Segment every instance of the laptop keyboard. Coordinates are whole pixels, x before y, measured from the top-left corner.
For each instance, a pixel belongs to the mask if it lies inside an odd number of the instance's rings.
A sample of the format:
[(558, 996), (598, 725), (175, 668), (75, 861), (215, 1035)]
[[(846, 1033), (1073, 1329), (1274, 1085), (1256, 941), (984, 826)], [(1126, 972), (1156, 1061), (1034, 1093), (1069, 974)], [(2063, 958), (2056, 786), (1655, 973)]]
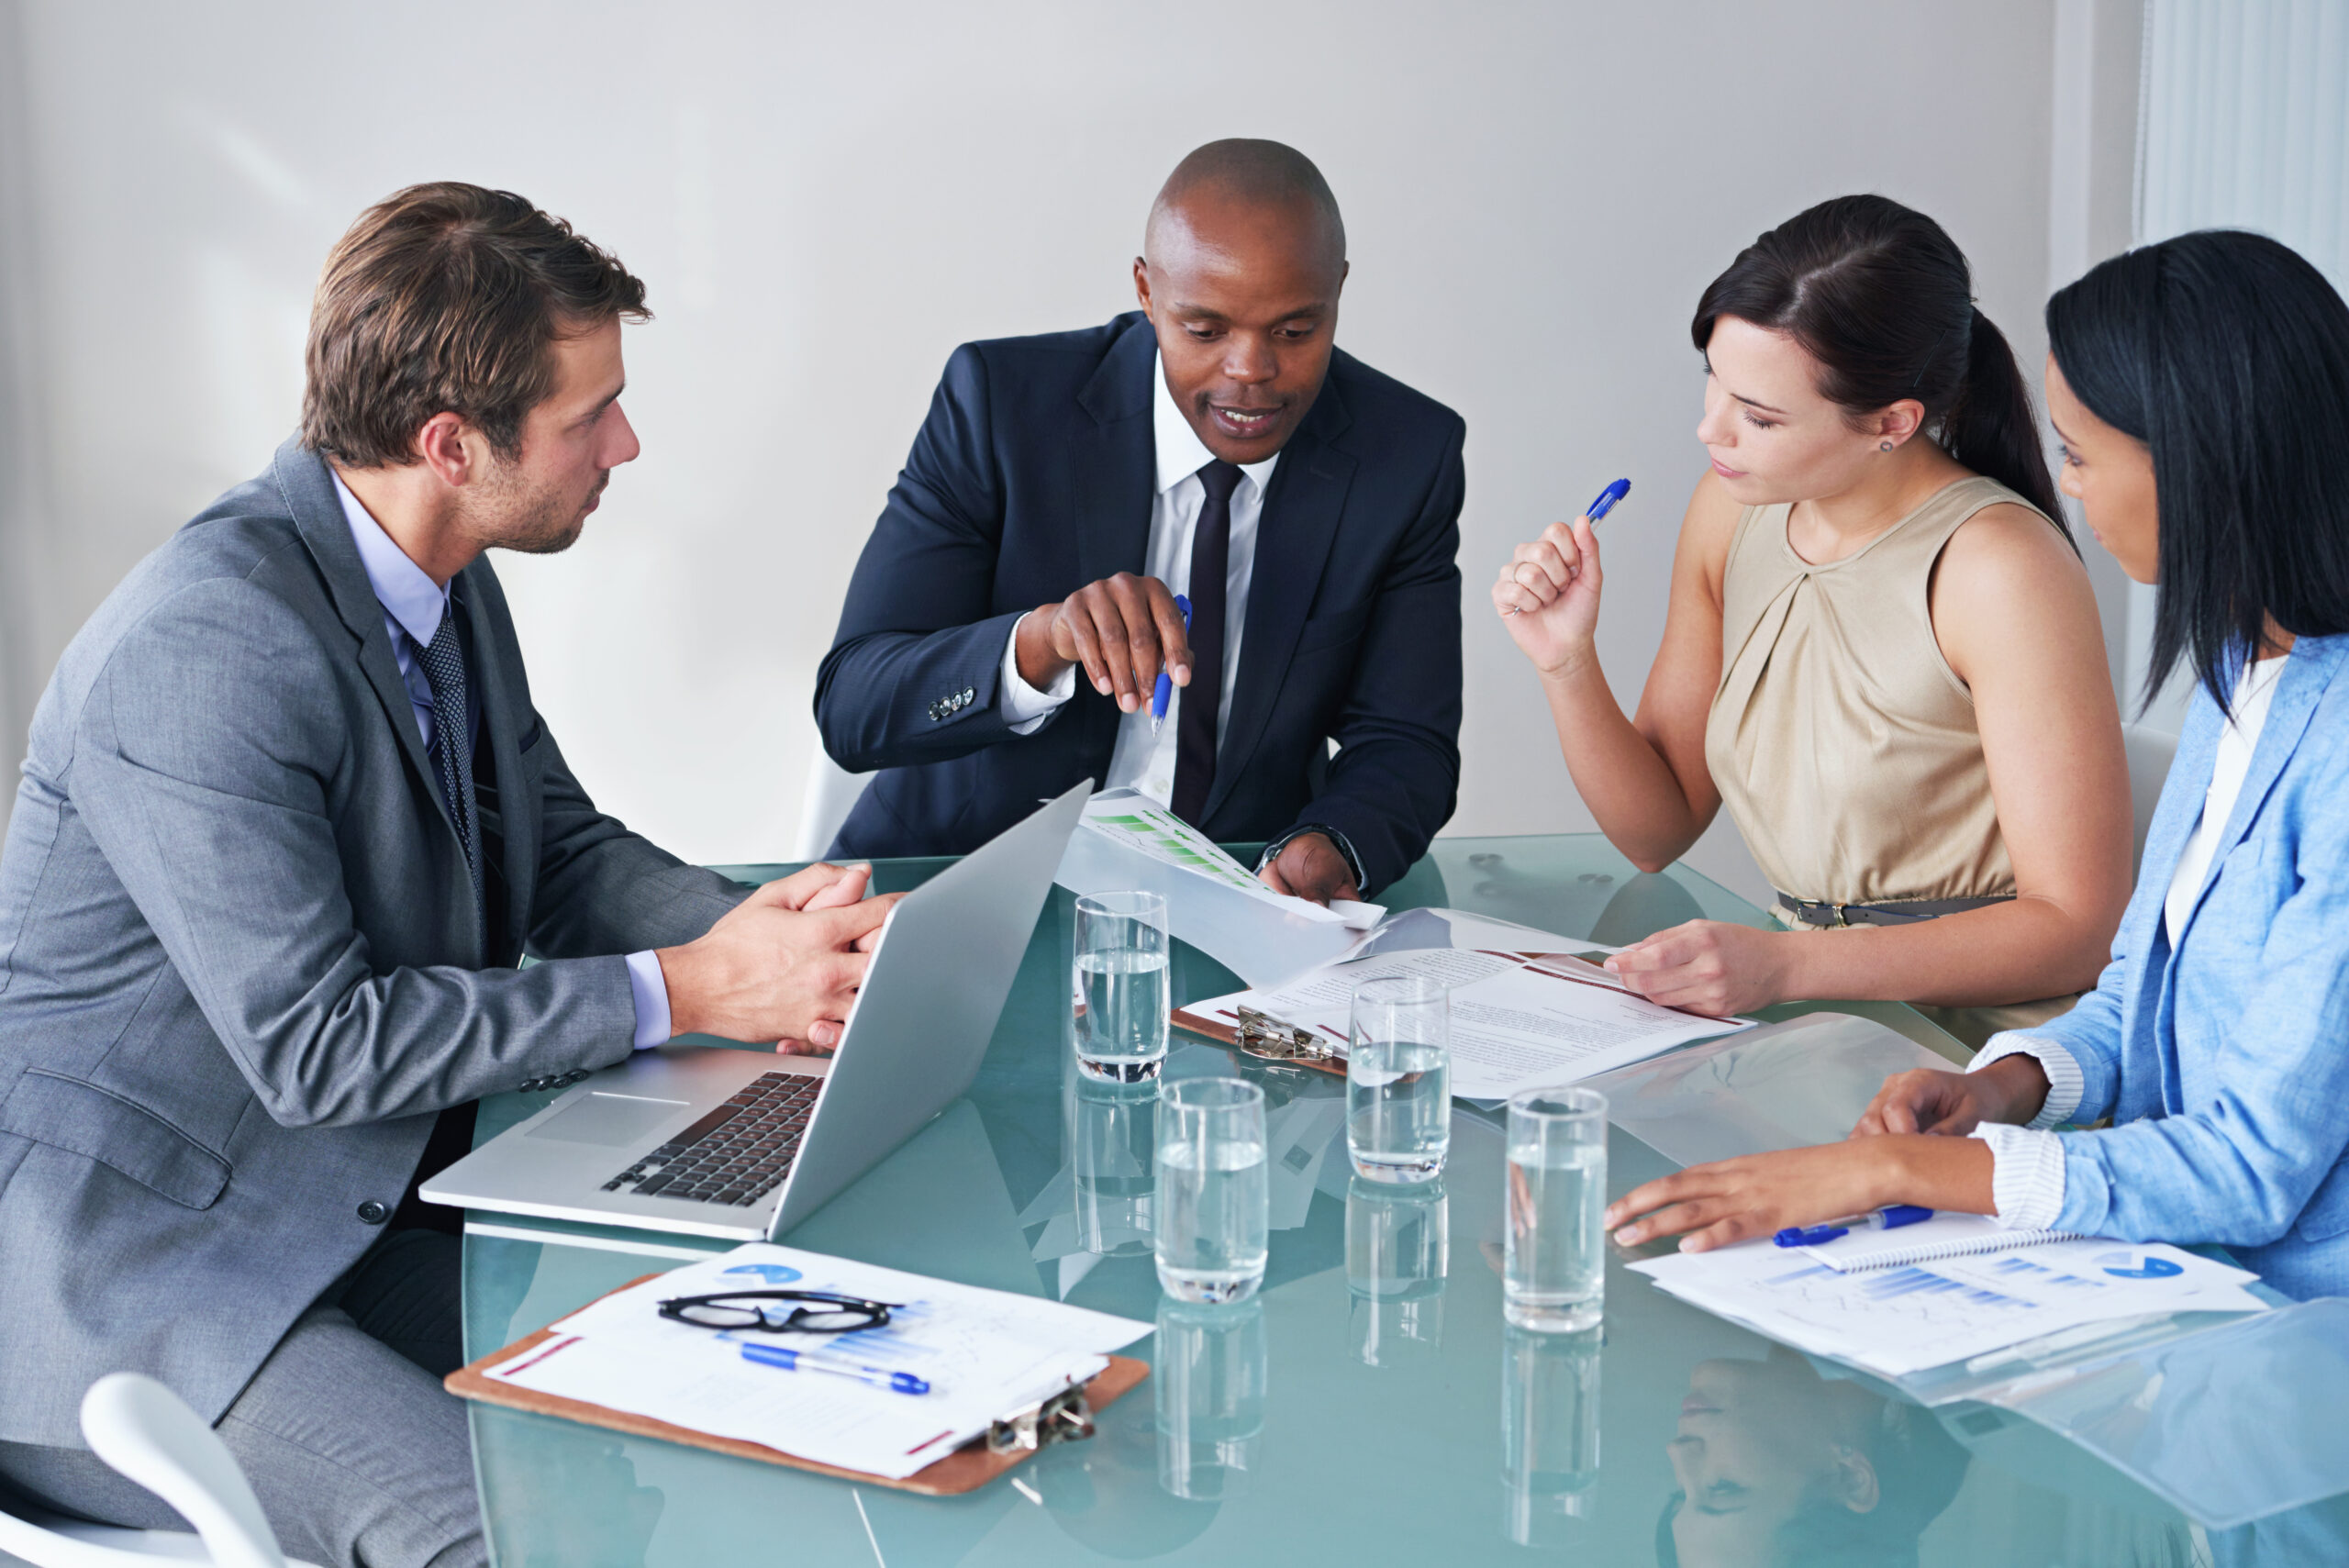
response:
[(604, 1192), (631, 1189), (635, 1195), (652, 1195), (733, 1207), (749, 1207), (773, 1191), (788, 1174), (822, 1080), (803, 1074), (769, 1073), (750, 1083), (727, 1101), (604, 1184)]

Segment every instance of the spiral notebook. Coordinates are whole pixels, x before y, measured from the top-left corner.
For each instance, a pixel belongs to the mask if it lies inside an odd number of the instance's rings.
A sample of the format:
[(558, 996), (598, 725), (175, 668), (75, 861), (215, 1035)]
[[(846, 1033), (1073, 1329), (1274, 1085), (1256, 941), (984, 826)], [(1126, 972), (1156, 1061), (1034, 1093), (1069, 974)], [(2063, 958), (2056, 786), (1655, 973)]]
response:
[(1987, 1216), (1939, 1212), (1932, 1218), (1896, 1229), (1855, 1229), (1827, 1242), (1795, 1250), (1844, 1273), (1906, 1266), (2077, 1239), (2076, 1233), (2049, 1229), (2024, 1229), (2003, 1227)]

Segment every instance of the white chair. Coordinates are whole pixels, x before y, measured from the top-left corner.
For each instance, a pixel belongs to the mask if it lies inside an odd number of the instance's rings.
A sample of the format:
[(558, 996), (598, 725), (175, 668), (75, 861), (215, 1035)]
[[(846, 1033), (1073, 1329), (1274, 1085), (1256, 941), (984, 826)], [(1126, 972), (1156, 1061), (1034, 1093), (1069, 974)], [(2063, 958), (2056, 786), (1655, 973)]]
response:
[(2124, 726), (2124, 744), (2132, 810), (2132, 881), (2141, 861), (2149, 826), (2164, 781), (2174, 761), (2177, 741), (2176, 736), (2141, 725)]
[(122, 1474), (150, 1490), (195, 1527), (195, 1534), (100, 1526), (50, 1516), (21, 1516), (0, 1512), (0, 1564), (26, 1563), (34, 1568), (151, 1568), (160, 1562), (209, 1563), (217, 1568), (312, 1568), (284, 1558), (247, 1480), (220, 1438), (164, 1385), (139, 1373), (117, 1373), (94, 1383), (83, 1400), (81, 1418), (84, 1436), (98, 1457)]
[(874, 775), (870, 773), (852, 773), (840, 767), (827, 753), (818, 736), (807, 776), (800, 822), (791, 858), (800, 862), (820, 860)]

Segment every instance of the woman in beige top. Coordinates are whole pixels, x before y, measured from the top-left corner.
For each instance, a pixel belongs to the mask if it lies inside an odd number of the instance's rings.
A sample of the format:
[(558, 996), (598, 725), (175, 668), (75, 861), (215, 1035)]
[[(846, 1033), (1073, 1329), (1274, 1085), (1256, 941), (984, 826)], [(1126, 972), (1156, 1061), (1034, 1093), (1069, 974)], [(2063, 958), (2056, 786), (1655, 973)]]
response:
[(1780, 933), (1698, 920), (1652, 936), (1609, 962), (1634, 989), (1661, 1002), (1725, 1015), (1794, 998), (1886, 999), (1924, 1005), (1969, 1041), (2055, 1012), (2096, 979), (2130, 889), (2130, 808), (2118, 716), (2091, 587), (2058, 514), (2027, 393), (2004, 338), (1972, 305), (1967, 262), (1938, 224), (1882, 196), (1821, 203), (1761, 238), (1705, 291), (1692, 329), (1709, 373), (1700, 437), (1712, 461), (1687, 506), (1675, 557), (1665, 632), (1634, 718), (1614, 700), (1593, 648), (1603, 573), (1589, 521), (1556, 525), (1517, 550), (1492, 590), (1496, 611), (1540, 673), (1574, 782), (1612, 843), (1645, 871), (1683, 854), (1724, 803), (1776, 894)]

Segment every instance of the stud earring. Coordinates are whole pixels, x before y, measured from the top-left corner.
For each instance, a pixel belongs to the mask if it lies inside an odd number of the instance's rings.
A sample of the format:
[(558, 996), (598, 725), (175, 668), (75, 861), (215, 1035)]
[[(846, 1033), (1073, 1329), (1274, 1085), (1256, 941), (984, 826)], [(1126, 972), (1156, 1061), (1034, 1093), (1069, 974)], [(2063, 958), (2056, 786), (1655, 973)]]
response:
[(1892, 441), (1887, 440), (1880, 443), (1880, 450), (1890, 453), (1894, 449), (1895, 445)]

